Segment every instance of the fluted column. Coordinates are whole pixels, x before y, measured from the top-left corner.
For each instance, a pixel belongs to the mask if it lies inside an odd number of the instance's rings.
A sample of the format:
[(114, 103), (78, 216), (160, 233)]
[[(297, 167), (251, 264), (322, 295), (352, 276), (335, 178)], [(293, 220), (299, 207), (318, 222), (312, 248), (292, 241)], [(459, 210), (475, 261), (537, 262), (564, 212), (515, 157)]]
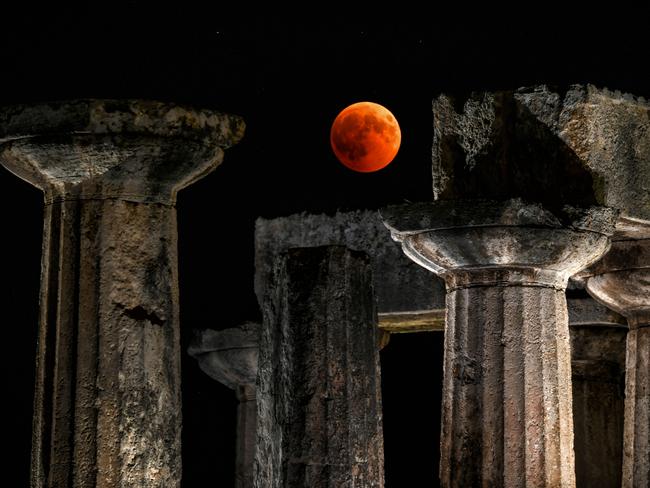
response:
[(623, 488), (634, 488), (650, 485), (650, 320), (643, 323), (631, 323), (627, 341), (626, 380), (625, 396), (626, 394), (624, 434), (623, 483)]
[(626, 316), (629, 326), (627, 341), (624, 438), (623, 451), (623, 488), (647, 487), (650, 483), (650, 239), (648, 235), (650, 227), (644, 226), (646, 235), (639, 239), (623, 239), (615, 241), (610, 252), (601, 260), (584, 273), (587, 289), (592, 296), (608, 307)]
[(257, 412), (256, 389), (255, 384), (239, 385), (236, 391), (238, 401), (237, 422), (236, 459), (235, 484), (235, 488), (252, 488), (254, 480), (254, 467), (257, 438)]
[(578, 488), (596, 486), (604, 488), (620, 488), (621, 484), (623, 449), (623, 426), (624, 394), (626, 322), (623, 317), (590, 298), (573, 298), (568, 300), (569, 320), (572, 355), (572, 376), (574, 439), (576, 463), (576, 484)]
[(179, 487), (181, 478), (180, 443), (181, 416), (177, 246), (175, 199), (178, 191), (214, 169), (222, 160), (224, 148), (240, 139), (244, 125), (238, 118), (156, 102), (91, 100), (11, 107), (0, 110), (0, 160), (7, 169), (44, 191), (45, 212), (34, 412), (31, 487), (109, 487), (122, 486)]
[(445, 279), (447, 290), (447, 307), (443, 391), (440, 477), (444, 487), (492, 486), (521, 487), (532, 486), (575, 486), (571, 389), (571, 362), (567, 310), (564, 292), (569, 276), (599, 258), (608, 248), (616, 214), (612, 210), (596, 207), (586, 209), (566, 208), (561, 212), (552, 213), (541, 206), (515, 199), (504, 202), (480, 201), (443, 201), (389, 208), (381, 213), (395, 240), (400, 241), (407, 256)]
[(257, 425), (256, 381), (258, 366), (260, 324), (248, 323), (239, 327), (217, 331), (208, 329), (199, 331), (187, 352), (196, 359), (201, 369), (212, 378), (235, 391), (238, 399), (235, 483), (236, 488), (252, 488), (253, 480)]
[(258, 380), (258, 437), (255, 482), (256, 488), (345, 487), (383, 488), (383, 448), (379, 358), (377, 346), (376, 310), (372, 287), (371, 264), (367, 254), (336, 246), (326, 247), (289, 249), (280, 260), (264, 304), (264, 324), (261, 338)]

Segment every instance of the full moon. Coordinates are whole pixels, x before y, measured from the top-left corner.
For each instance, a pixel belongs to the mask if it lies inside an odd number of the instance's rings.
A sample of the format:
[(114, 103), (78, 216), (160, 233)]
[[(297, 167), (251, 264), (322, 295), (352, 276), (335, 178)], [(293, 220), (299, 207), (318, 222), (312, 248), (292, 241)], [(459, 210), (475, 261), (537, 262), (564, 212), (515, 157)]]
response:
[(358, 172), (374, 172), (386, 167), (395, 157), (399, 149), (401, 141), (401, 132), (397, 120), (390, 111), (381, 105), (370, 102), (359, 102), (349, 106), (339, 113), (332, 125), (330, 136), (331, 145), (335, 155), (346, 167)]

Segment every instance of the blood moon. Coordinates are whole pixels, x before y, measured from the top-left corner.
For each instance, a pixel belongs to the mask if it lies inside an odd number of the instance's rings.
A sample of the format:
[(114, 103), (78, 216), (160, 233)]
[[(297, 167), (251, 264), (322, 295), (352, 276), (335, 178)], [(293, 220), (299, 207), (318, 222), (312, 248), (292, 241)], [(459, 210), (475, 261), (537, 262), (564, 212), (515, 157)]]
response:
[(337, 158), (348, 168), (358, 172), (372, 172), (380, 170), (389, 164), (395, 157), (399, 149), (401, 141), (401, 132), (397, 120), (390, 111), (381, 105), (365, 101), (350, 105), (338, 114), (332, 125), (330, 135), (331, 146)]

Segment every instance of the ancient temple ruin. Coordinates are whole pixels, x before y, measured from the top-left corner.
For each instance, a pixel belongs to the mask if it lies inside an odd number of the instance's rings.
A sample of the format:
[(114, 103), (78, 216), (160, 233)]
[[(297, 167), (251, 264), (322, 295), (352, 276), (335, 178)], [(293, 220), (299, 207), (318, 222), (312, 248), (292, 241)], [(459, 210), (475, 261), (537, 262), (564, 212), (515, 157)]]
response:
[(0, 160), (7, 169), (44, 191), (46, 207), (41, 286), (41, 312), (33, 438), (32, 487), (180, 486), (180, 354), (190, 353), (208, 375), (235, 391), (238, 400), (237, 487), (384, 487), (380, 353), (393, 333), (445, 334), (440, 479), (444, 487), (649, 487), (650, 473), (650, 104), (641, 98), (584, 85), (559, 92), (543, 86), (511, 91), (478, 93), (463, 99), (442, 95), (433, 101), (432, 200), (328, 215), (301, 214), (257, 221), (255, 240), (255, 291), (264, 314), (262, 323), (200, 332), (188, 351), (179, 351), (175, 193), (214, 169), (243, 133), (243, 121), (233, 116), (161, 103), (93, 100), (9, 108), (0, 111)]

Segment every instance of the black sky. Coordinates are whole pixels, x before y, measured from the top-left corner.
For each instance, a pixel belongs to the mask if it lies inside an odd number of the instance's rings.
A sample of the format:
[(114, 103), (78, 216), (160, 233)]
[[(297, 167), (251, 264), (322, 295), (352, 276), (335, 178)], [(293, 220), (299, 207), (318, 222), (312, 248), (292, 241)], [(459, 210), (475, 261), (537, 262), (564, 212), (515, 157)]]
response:
[[(260, 317), (253, 293), (253, 227), (256, 216), (273, 217), (303, 211), (332, 213), (337, 209), (378, 208), (386, 204), (431, 199), (431, 99), (442, 92), (463, 95), (473, 90), (504, 89), (540, 83), (562, 86), (587, 82), (650, 97), (649, 8), (591, 13), (566, 14), (540, 5), (535, 11), (474, 12), (468, 7), (443, 10), (434, 3), (431, 10), (352, 19), (323, 10), (296, 20), (285, 13), (238, 16), (224, 14), (221, 4), (165, 6), (162, 2), (150, 7), (139, 3), (117, 8), (111, 5), (76, 8), (17, 5), (14, 12), (4, 11), (0, 33), (0, 105), (81, 97), (158, 99), (192, 104), (243, 115), (248, 125), (245, 139), (227, 152), (222, 167), (180, 194), (178, 203), (182, 322), (184, 347), (193, 328), (227, 328)], [(42, 221), (41, 194), (5, 171), (0, 171), (0, 186), (4, 283), (5, 351), (2, 362), (7, 381), (3, 404), (11, 421), (6, 445), (15, 446), (3, 460), (5, 473), (15, 473), (14, 486), (27, 486)], [(416, 340), (412, 337), (397, 337), (383, 354), (388, 487), (432, 486), (436, 477), (441, 353), (440, 336)], [(228, 485), (233, 464), (234, 395), (198, 372), (191, 360), (183, 360), (185, 487)], [(394, 163), (376, 174), (355, 174), (337, 163), (329, 148), (329, 127), (336, 114), (351, 102), (369, 100), (383, 104), (395, 114), (402, 128), (402, 147)]]

